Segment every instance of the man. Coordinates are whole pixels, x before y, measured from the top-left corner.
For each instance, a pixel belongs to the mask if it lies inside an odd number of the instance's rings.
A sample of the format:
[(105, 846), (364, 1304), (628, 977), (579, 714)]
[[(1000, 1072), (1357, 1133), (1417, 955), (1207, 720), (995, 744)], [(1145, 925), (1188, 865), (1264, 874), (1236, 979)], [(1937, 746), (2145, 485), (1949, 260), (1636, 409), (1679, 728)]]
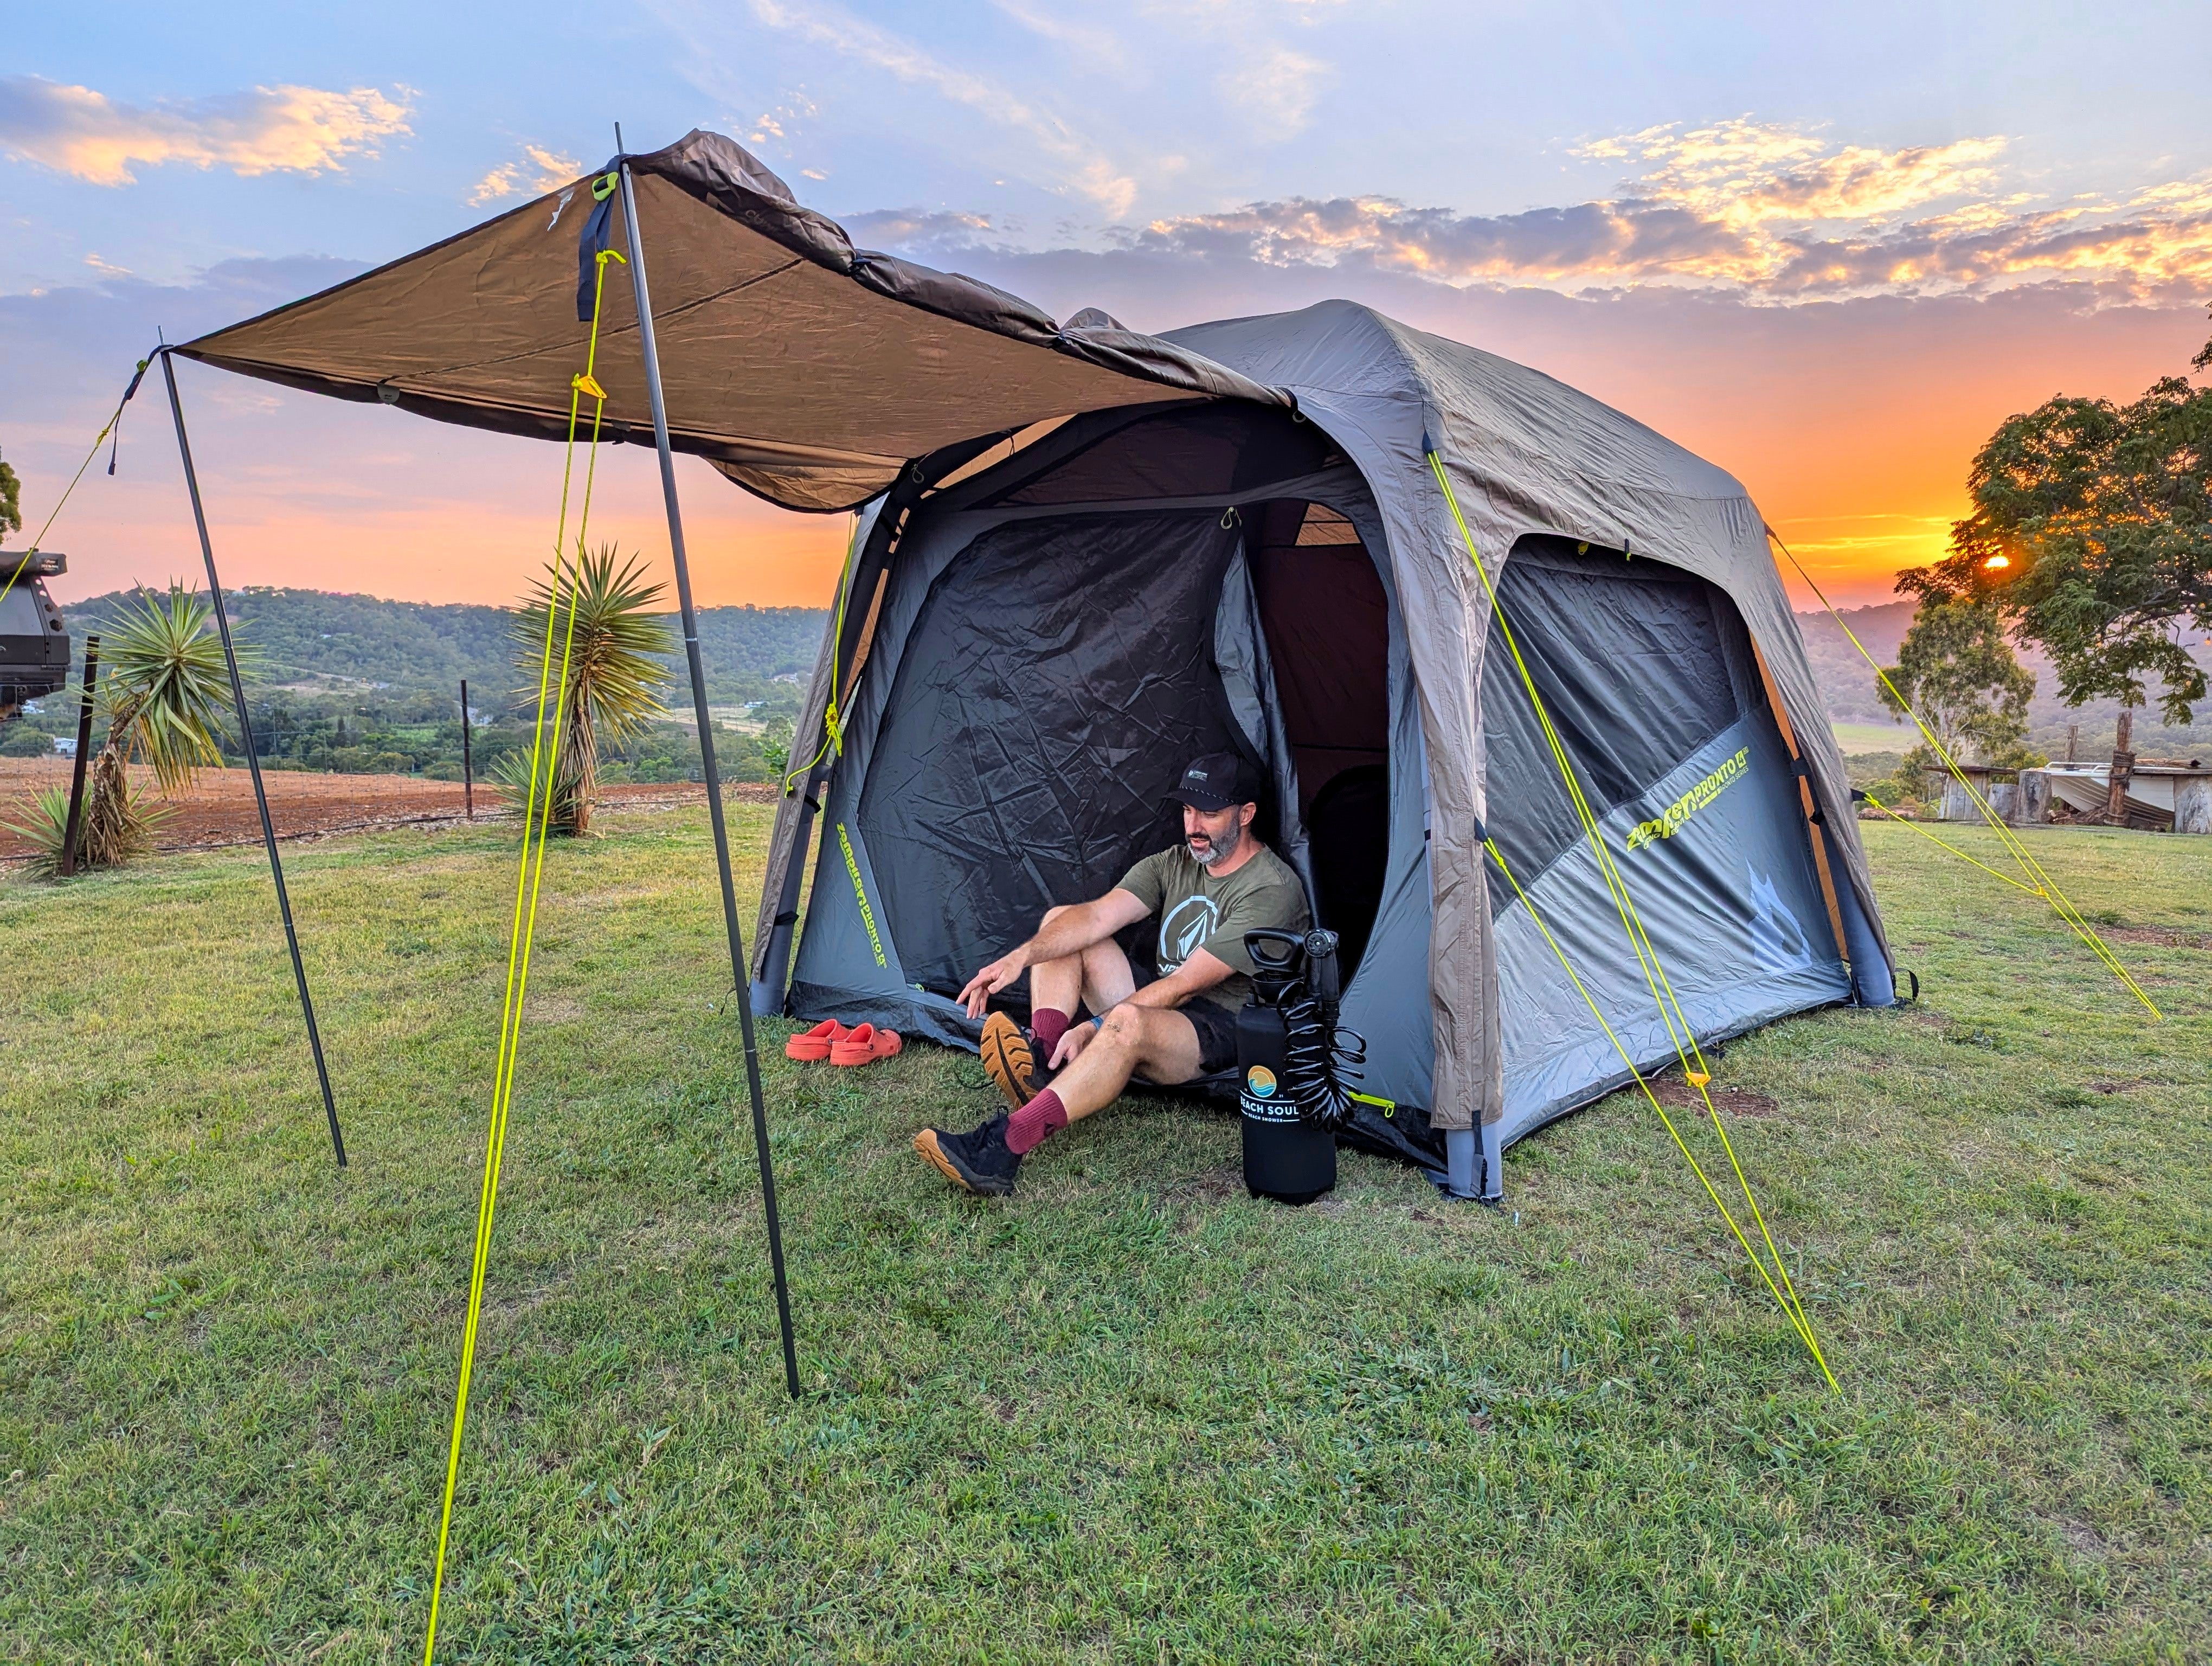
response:
[[(1035, 937), (975, 973), (960, 995), (972, 1018), (1026, 970), (1030, 975), (1031, 1026), (1026, 1033), (1002, 1012), (991, 1014), (981, 1031), (982, 1061), (1011, 1108), (966, 1134), (925, 1128), (915, 1147), (948, 1178), (972, 1193), (999, 1196), (1011, 1192), (1024, 1158), (1051, 1134), (1115, 1101), (1135, 1073), (1158, 1085), (1178, 1084), (1231, 1067), (1236, 1061), (1235, 1012), (1248, 1001), (1255, 968), (1244, 948), (1244, 933), (1260, 927), (1304, 932), (1309, 923), (1308, 904), (1297, 874), (1251, 832), (1259, 789), (1256, 774), (1240, 757), (1220, 753), (1191, 763), (1170, 798), (1182, 804), (1183, 842), (1139, 861), (1111, 891), (1091, 902), (1048, 909)], [(1114, 934), (1151, 915), (1159, 919), (1155, 976), (1141, 985)], [(1076, 1024), (1079, 1009), (1097, 1016)]]

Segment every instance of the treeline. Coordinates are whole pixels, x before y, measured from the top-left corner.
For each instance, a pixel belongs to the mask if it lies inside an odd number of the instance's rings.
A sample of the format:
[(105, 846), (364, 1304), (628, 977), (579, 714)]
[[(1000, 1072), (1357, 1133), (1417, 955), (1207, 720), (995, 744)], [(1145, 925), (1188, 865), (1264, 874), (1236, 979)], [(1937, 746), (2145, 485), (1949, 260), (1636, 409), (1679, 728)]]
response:
[[(265, 767), (346, 773), (412, 773), (458, 781), (464, 768), (459, 682), (468, 680), (472, 724), (469, 749), (478, 778), (488, 776), (503, 753), (528, 751), (535, 688), (522, 688), (509, 609), (404, 602), (295, 588), (247, 587), (224, 595), (237, 638), (255, 661), (247, 694), (257, 750)], [(735, 781), (769, 780), (781, 767), (826, 621), (823, 610), (741, 606), (704, 609), (698, 617), (721, 773)], [(64, 606), (75, 651), (69, 692), (36, 702), (0, 734), (0, 755), (51, 753), (57, 738), (73, 737), (84, 636), (112, 625), (131, 592), (117, 592)], [(606, 749), (601, 780), (672, 781), (699, 778), (702, 769), (696, 733), (688, 722), (655, 722), (623, 745)], [(691, 716), (687, 668), (680, 654), (671, 656), (665, 698), (673, 718)], [(236, 735), (221, 736), (228, 759), (244, 763)]]

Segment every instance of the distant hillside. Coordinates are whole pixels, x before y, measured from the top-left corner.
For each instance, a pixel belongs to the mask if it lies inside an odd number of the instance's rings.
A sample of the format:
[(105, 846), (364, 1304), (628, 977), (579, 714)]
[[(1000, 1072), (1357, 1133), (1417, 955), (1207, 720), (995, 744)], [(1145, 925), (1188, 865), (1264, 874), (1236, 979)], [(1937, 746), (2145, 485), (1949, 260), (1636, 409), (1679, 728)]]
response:
[[(1813, 674), (1833, 719), (1840, 721), (1889, 724), (1894, 721), (1876, 695), (1876, 676), (1832, 616), (1823, 611), (1796, 614)], [(2117, 701), (2094, 701), (2077, 708), (2067, 706), (2058, 694), (2057, 676), (2046, 655), (2033, 646), (2019, 650), (2020, 662), (2036, 678), (2037, 688), (2029, 707), (2031, 744), (2055, 756), (2062, 756), (2069, 727), (2079, 725), (2081, 757), (2093, 757), (2113, 745), (2119, 708)], [(1854, 635), (1885, 666), (1893, 664), (1918, 605), (1913, 599), (1838, 611)], [(2136, 750), (2155, 753), (2199, 752), (2212, 746), (2212, 701), (2199, 706), (2191, 728), (2168, 728), (2156, 720), (2155, 707), (2136, 714)], [(1900, 751), (1914, 739), (1909, 726), (1898, 724), (1897, 745)], [(2199, 661), (2212, 669), (2212, 656), (2201, 645), (2196, 652)]]
[[(251, 642), (262, 659), (264, 686), (332, 678), (394, 689), (434, 688), (448, 692), (465, 677), (487, 704), (508, 696), (516, 680), (511, 611), (490, 606), (391, 601), (364, 595), (264, 587), (225, 592), (227, 610), (242, 641)], [(827, 616), (819, 609), (740, 607), (707, 608), (699, 614), (701, 640), (712, 698), (731, 702), (757, 697), (760, 681), (808, 672), (818, 648)], [(117, 592), (68, 605), (64, 610), (76, 640), (112, 621), (131, 593)], [(681, 654), (673, 659), (677, 701), (683, 700)]]

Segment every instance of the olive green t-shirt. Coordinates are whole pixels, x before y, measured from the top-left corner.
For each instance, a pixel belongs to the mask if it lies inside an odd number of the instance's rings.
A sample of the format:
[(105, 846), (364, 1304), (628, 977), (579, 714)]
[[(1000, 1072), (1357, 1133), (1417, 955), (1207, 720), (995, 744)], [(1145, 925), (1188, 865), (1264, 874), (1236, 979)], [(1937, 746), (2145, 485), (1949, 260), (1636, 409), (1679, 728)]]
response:
[(1138, 861), (1116, 887), (1136, 897), (1159, 921), (1155, 961), (1161, 977), (1177, 972), (1193, 952), (1201, 947), (1233, 969), (1233, 976), (1200, 993), (1203, 998), (1231, 1010), (1242, 1007), (1250, 996), (1255, 966), (1244, 946), (1244, 933), (1260, 927), (1304, 933), (1310, 927), (1310, 914), (1303, 887), (1295, 873), (1270, 849), (1264, 848), (1224, 878), (1211, 875), (1181, 843)]

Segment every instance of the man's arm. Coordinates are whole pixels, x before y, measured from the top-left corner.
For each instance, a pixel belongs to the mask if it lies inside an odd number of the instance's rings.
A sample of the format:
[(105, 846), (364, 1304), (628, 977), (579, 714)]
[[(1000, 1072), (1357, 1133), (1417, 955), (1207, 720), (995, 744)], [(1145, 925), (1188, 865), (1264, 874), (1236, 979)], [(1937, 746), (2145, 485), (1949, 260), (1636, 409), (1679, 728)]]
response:
[(1092, 902), (1065, 908), (1054, 914), (1034, 937), (978, 971), (958, 996), (971, 1018), (982, 1017), (989, 998), (1006, 988), (1032, 965), (1077, 955), (1150, 914), (1151, 909), (1134, 894), (1118, 887)]

